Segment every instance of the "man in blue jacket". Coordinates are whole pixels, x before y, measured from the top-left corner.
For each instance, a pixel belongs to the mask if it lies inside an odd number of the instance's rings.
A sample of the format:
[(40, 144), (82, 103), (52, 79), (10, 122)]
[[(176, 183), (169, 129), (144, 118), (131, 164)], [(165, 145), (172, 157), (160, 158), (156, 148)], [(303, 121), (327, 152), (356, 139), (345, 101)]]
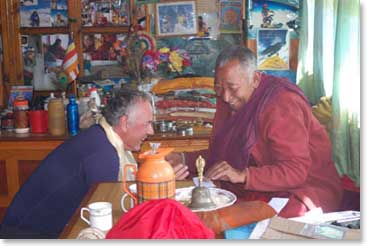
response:
[[(103, 117), (100, 122), (66, 141), (47, 156), (24, 184), (15, 196), (6, 213), (0, 229), (0, 238), (57, 238), (81, 202), (86, 193), (93, 183), (115, 181), (121, 180), (124, 164), (137, 164), (131, 151), (138, 151), (142, 143), (148, 135), (152, 135), (154, 131), (152, 127), (153, 113), (151, 98), (147, 93), (125, 89), (118, 89), (113, 95), (103, 112)], [(134, 179), (130, 172), (127, 176), (128, 181)]]

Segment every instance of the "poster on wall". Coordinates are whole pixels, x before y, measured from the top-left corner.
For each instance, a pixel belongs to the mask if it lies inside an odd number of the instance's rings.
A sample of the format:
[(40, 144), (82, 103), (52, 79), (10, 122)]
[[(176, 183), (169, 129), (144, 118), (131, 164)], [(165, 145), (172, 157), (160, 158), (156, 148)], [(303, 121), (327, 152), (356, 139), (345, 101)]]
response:
[(248, 21), (248, 39), (255, 39), (257, 33), (257, 29), (262, 28), (268, 28), (275, 29), (279, 28), (292, 30), (291, 31), (292, 38), (298, 38), (300, 21), (299, 16), (299, 10), (302, 0), (249, 0), (248, 7), (247, 15)]
[(288, 29), (258, 29), (257, 40), (257, 46), (258, 68), (260, 70), (289, 70), (289, 35)]
[(21, 27), (38, 27), (63, 26), (67, 26), (68, 16), (67, 0), (21, 0), (20, 3), (21, 6), (20, 9)]
[(231, 1), (221, 0), (220, 3), (220, 23), (219, 28), (221, 33), (239, 33), (241, 32), (242, 22), (242, 1)]

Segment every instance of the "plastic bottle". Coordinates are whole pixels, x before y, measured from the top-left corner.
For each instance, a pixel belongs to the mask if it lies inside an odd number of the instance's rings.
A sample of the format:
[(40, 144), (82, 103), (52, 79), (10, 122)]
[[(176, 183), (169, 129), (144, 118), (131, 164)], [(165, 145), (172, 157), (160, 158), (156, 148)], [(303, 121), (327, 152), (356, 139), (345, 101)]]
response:
[(66, 98), (66, 92), (62, 92), (61, 94), (65, 108), (66, 108), (69, 102), (69, 100), (70, 99)]
[(55, 93), (51, 92), (49, 97), (45, 100), (44, 105), (44, 110), (46, 110), (47, 112), (48, 108), (48, 104), (50, 100), (55, 98), (54, 94)]
[(79, 117), (78, 104), (77, 104), (75, 96), (72, 94), (70, 94), (69, 99), (69, 103), (67, 106), (67, 116), (68, 128), (70, 135), (74, 136), (78, 133), (79, 129)]
[(66, 122), (65, 111), (63, 102), (62, 98), (54, 98), (49, 101), (48, 106), (48, 128), (51, 135), (59, 136), (61, 135), (65, 135), (66, 131)]
[(95, 98), (96, 106), (99, 108), (101, 105), (101, 99), (98, 93), (96, 88), (94, 87), (95, 88), (91, 88), (90, 91), (90, 98)]

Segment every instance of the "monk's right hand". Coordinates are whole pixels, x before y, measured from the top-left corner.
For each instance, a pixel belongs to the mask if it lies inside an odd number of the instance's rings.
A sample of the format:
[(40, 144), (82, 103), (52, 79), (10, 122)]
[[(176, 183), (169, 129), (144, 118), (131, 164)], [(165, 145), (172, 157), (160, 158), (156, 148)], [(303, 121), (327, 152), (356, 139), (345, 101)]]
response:
[(187, 165), (184, 164), (184, 160), (183, 155), (182, 153), (173, 152), (169, 154), (164, 158), (171, 164), (175, 173), (176, 179), (177, 180), (185, 180), (189, 175), (189, 173)]
[(175, 171), (176, 180), (185, 180), (189, 175), (188, 167), (186, 165), (182, 164), (177, 164), (179, 165), (173, 166), (174, 173)]

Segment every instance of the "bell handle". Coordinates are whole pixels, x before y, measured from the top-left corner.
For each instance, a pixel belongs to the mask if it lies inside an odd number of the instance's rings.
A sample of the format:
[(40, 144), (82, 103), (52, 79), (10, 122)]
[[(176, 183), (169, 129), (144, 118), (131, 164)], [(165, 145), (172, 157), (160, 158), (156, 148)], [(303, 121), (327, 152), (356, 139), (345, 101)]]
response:
[(138, 201), (137, 196), (136, 196), (129, 190), (127, 186), (126, 179), (128, 168), (132, 168), (134, 176), (136, 176), (137, 169), (135, 165), (131, 164), (126, 164), (124, 167), (124, 174), (122, 178), (123, 178), (122, 185), (123, 191), (127, 193), (134, 201), (134, 205), (137, 205), (138, 203)]

